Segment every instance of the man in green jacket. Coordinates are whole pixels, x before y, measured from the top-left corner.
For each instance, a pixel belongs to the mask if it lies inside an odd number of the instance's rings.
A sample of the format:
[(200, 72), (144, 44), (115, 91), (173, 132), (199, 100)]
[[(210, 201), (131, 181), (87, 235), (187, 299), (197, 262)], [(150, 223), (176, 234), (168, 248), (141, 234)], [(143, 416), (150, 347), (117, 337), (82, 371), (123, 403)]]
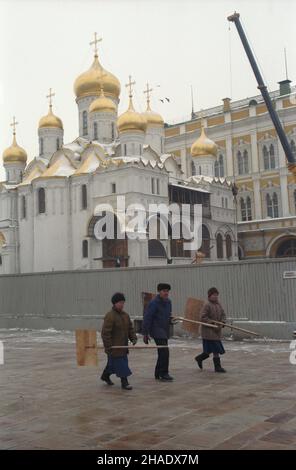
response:
[(104, 381), (109, 385), (113, 385), (113, 383), (110, 379), (110, 374), (116, 374), (121, 380), (122, 389), (130, 390), (133, 388), (129, 385), (127, 377), (131, 375), (132, 373), (128, 365), (128, 347), (112, 349), (112, 346), (128, 346), (128, 339), (135, 345), (137, 341), (137, 337), (134, 330), (133, 325), (129, 316), (123, 309), (125, 301), (125, 296), (121, 293), (117, 293), (113, 295), (111, 300), (113, 305), (112, 310), (108, 312), (105, 316), (101, 334), (103, 342), (108, 359), (106, 366), (100, 379)]

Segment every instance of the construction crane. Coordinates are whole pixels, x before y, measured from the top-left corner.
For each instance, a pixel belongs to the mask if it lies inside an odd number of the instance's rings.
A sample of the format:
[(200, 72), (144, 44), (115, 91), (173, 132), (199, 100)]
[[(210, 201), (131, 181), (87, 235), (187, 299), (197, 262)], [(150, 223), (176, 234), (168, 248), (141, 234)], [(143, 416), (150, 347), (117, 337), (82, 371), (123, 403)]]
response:
[(258, 84), (258, 88), (260, 91), (264, 100), (271, 119), (273, 123), (286, 156), (288, 167), (293, 174), (296, 180), (296, 159), (293, 153), (290, 145), (277, 113), (273, 106), (271, 99), (258, 67), (251, 49), (244, 31), (242, 25), (240, 21), (240, 14), (236, 12), (227, 18), (229, 22), (234, 22), (246, 53), (256, 78)]

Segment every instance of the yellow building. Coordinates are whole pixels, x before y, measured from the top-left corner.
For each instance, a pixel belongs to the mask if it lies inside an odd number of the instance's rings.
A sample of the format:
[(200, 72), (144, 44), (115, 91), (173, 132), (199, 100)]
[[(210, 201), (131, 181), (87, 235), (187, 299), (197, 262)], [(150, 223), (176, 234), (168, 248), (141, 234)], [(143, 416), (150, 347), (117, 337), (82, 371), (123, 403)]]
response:
[[(174, 153), (183, 172), (189, 177), (202, 171), (195, 165), (190, 150), (193, 143), (200, 134), (202, 125), (207, 128), (207, 134), (218, 146), (215, 168), (215, 175), (233, 180), (238, 188), (238, 193), (236, 198), (239, 241), (239, 253), (241, 258), (255, 258), (296, 256), (296, 185), (295, 178), (288, 170), (285, 155), (261, 95), (233, 102), (228, 98), (224, 98), (221, 105), (192, 114), (191, 119), (185, 122), (165, 125), (165, 152)], [(280, 88), (270, 94), (294, 153), (296, 156), (296, 87), (291, 88), (289, 79), (279, 82)]]

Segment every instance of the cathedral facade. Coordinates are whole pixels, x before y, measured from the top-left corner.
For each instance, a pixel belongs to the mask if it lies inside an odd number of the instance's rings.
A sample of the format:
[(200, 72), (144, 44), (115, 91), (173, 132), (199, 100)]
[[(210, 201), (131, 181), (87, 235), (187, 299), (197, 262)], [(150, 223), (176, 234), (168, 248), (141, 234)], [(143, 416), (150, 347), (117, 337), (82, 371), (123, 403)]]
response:
[[(133, 104), (132, 88), (135, 83), (130, 80), (126, 86), (129, 92), (129, 108), (119, 116), (118, 109), (121, 87), (117, 78), (102, 67), (97, 54), (97, 41), (95, 36), (95, 52), (92, 66), (75, 80), (74, 89), (77, 104), (79, 135), (72, 143), (64, 143), (64, 126), (62, 120), (54, 114), (51, 90), (48, 96), (49, 100), (48, 114), (41, 118), (38, 125), (39, 155), (29, 159), (25, 150), (17, 143), (15, 118), (13, 122), (13, 141), (11, 146), (3, 152), (3, 163), (6, 173), (6, 180), (1, 182), (0, 197), (0, 274), (39, 272), (64, 270), (172, 264), (197, 262), (201, 259), (216, 260), (237, 260), (238, 253), (234, 201), (231, 182), (225, 178), (215, 177), (215, 164), (218, 146), (207, 137), (204, 128), (192, 146), (192, 158), (196, 167), (195, 175), (188, 175), (180, 166), (173, 152), (167, 152), (165, 130), (163, 118), (151, 109), (149, 84), (146, 89), (147, 110), (143, 113), (137, 112)], [(192, 209), (196, 203), (202, 206), (202, 244), (198, 250), (186, 250), (182, 232), (178, 239), (172, 237), (162, 238), (159, 229), (153, 239), (124, 236), (100, 240), (95, 235), (96, 224), (102, 216), (97, 209), (103, 204), (112, 209), (116, 216), (115, 233), (126, 221), (126, 214), (119, 214), (117, 210), (118, 196), (124, 196), (126, 206), (139, 204), (146, 209), (151, 204), (178, 205), (189, 204)], [(161, 223), (158, 218), (156, 227)], [(149, 220), (146, 228), (148, 233)]]

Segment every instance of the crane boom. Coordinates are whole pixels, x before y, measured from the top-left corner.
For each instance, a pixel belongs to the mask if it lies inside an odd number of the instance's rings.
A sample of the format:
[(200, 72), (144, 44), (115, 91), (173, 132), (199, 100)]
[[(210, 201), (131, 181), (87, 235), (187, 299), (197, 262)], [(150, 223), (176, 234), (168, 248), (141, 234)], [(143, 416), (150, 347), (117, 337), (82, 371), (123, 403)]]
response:
[(288, 166), (291, 171), (296, 175), (296, 159), (294, 156), (287, 138), (277, 113), (274, 108), (266, 86), (264, 82), (247, 39), (241, 23), (239, 13), (235, 12), (235, 13), (227, 17), (228, 21), (234, 22), (251, 66), (255, 75), (258, 84), (258, 88), (260, 91), (264, 100), (271, 119), (273, 123), (283, 148), (288, 162)]

